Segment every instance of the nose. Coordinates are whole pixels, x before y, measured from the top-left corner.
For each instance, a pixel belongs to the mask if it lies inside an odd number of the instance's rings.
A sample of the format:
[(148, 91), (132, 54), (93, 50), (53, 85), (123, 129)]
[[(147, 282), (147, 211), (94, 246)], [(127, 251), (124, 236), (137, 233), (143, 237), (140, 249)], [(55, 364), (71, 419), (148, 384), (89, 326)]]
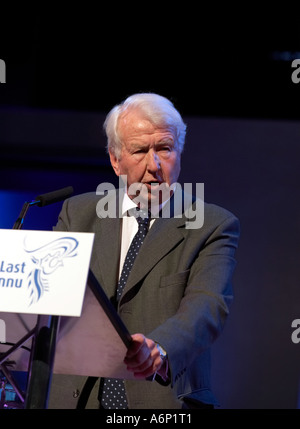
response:
[(155, 151), (151, 149), (148, 153), (147, 156), (147, 167), (148, 171), (155, 172), (157, 172), (160, 168), (160, 159), (158, 155)]

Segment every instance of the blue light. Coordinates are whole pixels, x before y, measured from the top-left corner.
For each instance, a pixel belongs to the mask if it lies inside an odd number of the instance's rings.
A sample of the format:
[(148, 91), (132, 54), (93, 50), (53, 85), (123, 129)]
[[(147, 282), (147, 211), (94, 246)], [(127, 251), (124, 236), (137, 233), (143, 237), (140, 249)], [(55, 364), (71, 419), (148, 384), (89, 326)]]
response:
[[(36, 198), (37, 194), (30, 191), (22, 191), (0, 190), (0, 229), (12, 229), (13, 226), (20, 213), (24, 203), (32, 201)], [(62, 202), (57, 203), (44, 207), (31, 207), (28, 212), (24, 221), (23, 229), (32, 230), (51, 230), (57, 221), (58, 215), (62, 205)]]

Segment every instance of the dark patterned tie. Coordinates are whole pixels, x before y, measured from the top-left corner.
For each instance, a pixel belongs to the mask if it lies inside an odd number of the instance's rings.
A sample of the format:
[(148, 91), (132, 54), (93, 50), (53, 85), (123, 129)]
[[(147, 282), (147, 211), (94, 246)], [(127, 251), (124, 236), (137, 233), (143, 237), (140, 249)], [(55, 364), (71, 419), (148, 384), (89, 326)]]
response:
[[(136, 219), (138, 223), (138, 230), (132, 241), (126, 256), (117, 288), (117, 302), (120, 299), (128, 278), (135, 259), (138, 253), (148, 231), (150, 219), (147, 213), (140, 211), (139, 215)], [(103, 384), (101, 396), (101, 406), (106, 409), (127, 409), (127, 399), (123, 380), (119, 379), (107, 378), (103, 380)]]

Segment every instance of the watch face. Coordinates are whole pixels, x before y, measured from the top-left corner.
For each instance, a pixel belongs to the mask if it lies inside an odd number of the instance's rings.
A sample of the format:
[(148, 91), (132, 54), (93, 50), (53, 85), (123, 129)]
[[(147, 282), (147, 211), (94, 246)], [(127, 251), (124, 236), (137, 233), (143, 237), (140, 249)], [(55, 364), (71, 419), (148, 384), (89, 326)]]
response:
[(162, 359), (166, 357), (167, 355), (166, 351), (158, 344), (156, 344), (157, 347), (159, 351), (160, 355), (160, 356)]

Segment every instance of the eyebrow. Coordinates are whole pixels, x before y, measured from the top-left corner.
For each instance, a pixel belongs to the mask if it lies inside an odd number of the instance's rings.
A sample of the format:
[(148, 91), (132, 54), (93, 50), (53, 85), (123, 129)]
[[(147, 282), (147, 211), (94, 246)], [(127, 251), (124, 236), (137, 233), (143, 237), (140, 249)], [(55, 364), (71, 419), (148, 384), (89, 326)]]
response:
[[(165, 139), (158, 142), (154, 145), (154, 147), (158, 147), (166, 145), (174, 145), (174, 141), (171, 139)], [(141, 149), (148, 148), (148, 144), (146, 142), (145, 144), (141, 143), (131, 143), (131, 149), (135, 150), (136, 149)]]
[(172, 139), (165, 139), (160, 141), (154, 146), (159, 146), (172, 144), (172, 145), (174, 144), (174, 140)]

